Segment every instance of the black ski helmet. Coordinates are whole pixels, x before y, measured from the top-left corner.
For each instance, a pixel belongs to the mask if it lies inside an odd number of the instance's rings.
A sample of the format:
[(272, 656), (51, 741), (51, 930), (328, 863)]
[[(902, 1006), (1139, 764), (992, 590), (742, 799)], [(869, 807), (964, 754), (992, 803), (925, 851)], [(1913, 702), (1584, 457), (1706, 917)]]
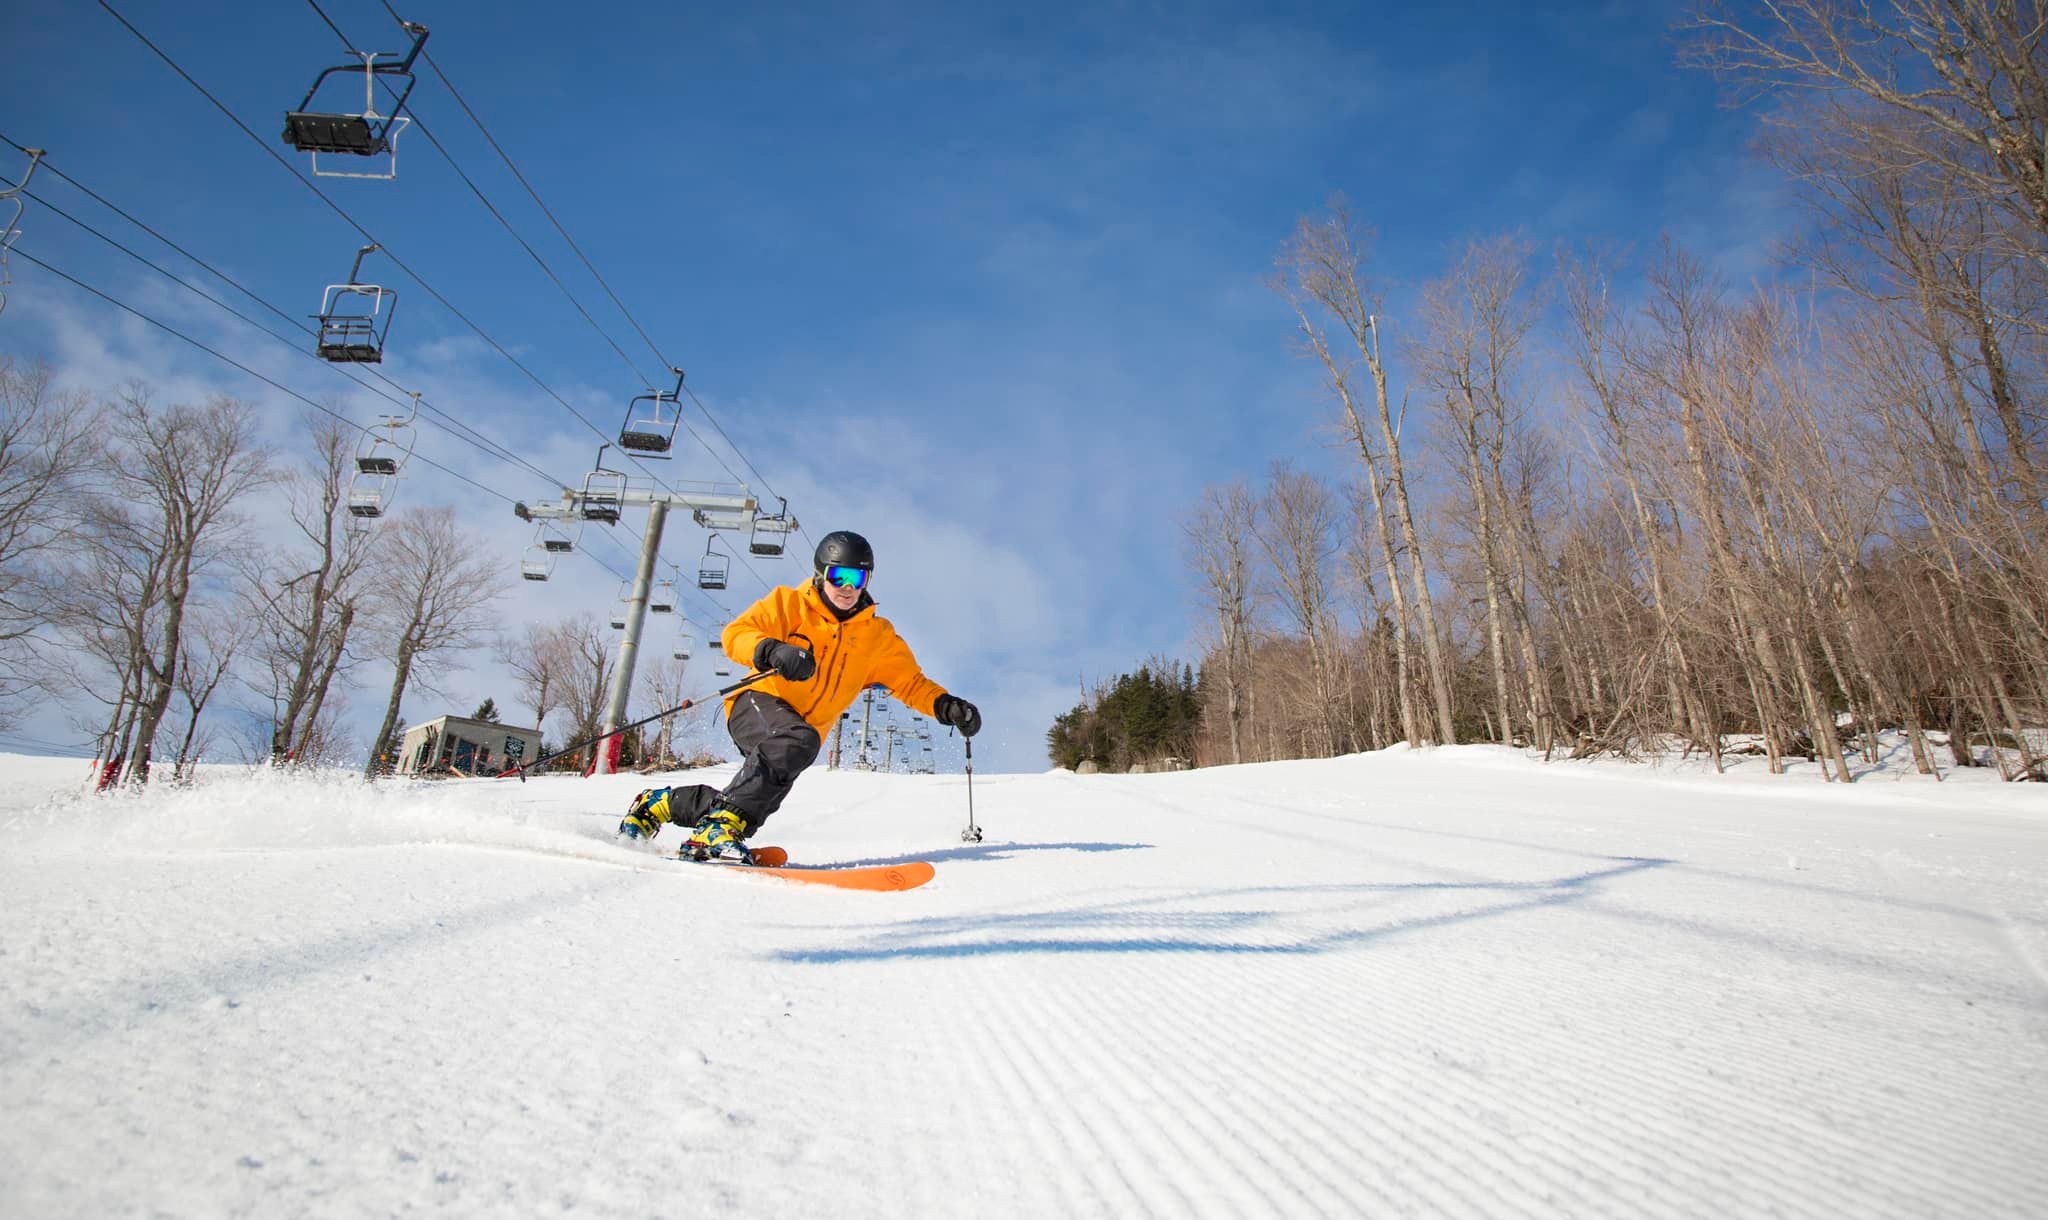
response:
[(834, 531), (821, 538), (814, 554), (814, 576), (823, 577), (828, 567), (835, 566), (851, 567), (872, 572), (874, 565), (873, 548), (862, 535), (848, 531)]

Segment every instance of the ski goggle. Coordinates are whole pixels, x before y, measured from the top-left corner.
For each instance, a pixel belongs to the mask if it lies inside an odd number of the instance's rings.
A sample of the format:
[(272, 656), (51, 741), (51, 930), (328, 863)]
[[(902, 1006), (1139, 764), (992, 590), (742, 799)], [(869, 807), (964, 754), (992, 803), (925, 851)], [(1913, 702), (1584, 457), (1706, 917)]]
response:
[(867, 569), (843, 565), (828, 565), (823, 574), (824, 581), (835, 587), (849, 589), (864, 589), (870, 574)]

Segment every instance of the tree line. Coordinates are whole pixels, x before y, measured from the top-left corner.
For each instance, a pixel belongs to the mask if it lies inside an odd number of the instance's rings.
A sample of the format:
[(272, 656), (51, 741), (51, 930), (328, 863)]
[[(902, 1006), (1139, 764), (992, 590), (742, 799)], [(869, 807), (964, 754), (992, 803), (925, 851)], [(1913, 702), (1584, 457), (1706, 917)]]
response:
[[(395, 667), (375, 743), (395, 737), (402, 700), (490, 634), (489, 607), (503, 591), (502, 567), (445, 506), (408, 509), (373, 521), (351, 515), (347, 501), (356, 450), (354, 430), (328, 417), (306, 420), (309, 453), (293, 464), (261, 440), (254, 405), (228, 396), (164, 406), (144, 384), (130, 383), (106, 398), (59, 387), (52, 370), (0, 356), (0, 728), (18, 721), (31, 698), (84, 699), (98, 720), (77, 726), (93, 735), (105, 782), (147, 783), (165, 761), (177, 778), (219, 744), (207, 718), (224, 697), (255, 730), (234, 744), (244, 756), (312, 762), (350, 753), (339, 728), (355, 670), (374, 657)], [(259, 538), (259, 513), (288, 524), (282, 545)], [(387, 752), (368, 748), (373, 773)]]
[(1209, 631), (1192, 752), (1201, 763), (1328, 755), (1404, 742), (1506, 741), (1575, 756), (1682, 748), (1720, 759), (1730, 747), (1814, 760), (1836, 781), (1878, 758), (1881, 729), (1904, 741), (1921, 773), (1989, 763), (2011, 779), (2048, 779), (2048, 417), (2042, 406), (2048, 339), (2048, 68), (2040, 51), (2041, 4), (1908, 0), (1882, 7), (1798, 0), (1735, 16), (1715, 7), (1689, 21), (1682, 57), (1770, 100), (1760, 145), (1812, 207), (1813, 230), (1787, 254), (1801, 288), (1726, 286), (1699, 257), (1669, 239), (1641, 258), (1592, 247), (1545, 257), (1514, 235), (1471, 241), (1392, 329), (1371, 266), (1372, 235), (1343, 202), (1301, 222), (1278, 256), (1278, 285), (1292, 311), (1301, 351), (1320, 371), (1353, 476), (1337, 485), (1276, 459), (1260, 481), (1210, 486), (1184, 519), (1199, 612)]

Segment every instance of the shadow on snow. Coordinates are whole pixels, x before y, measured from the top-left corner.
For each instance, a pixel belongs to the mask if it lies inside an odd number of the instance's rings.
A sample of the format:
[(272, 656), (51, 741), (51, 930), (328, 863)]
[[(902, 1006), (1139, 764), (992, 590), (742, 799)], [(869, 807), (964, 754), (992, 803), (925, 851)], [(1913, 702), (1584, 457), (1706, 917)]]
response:
[(1009, 843), (986, 842), (953, 848), (884, 857), (872, 857), (833, 862), (829, 865), (819, 862), (792, 858), (792, 865), (843, 868), (899, 865), (923, 861), (934, 863), (964, 860), (1001, 860), (1018, 853), (1040, 851), (1067, 851), (1097, 853), (1150, 849), (1155, 845), (1144, 843), (1083, 842), (1055, 842)]
[[(1008, 953), (1197, 953), (1263, 955), (1310, 955), (1352, 948), (1398, 935), (1578, 902), (1608, 882), (1675, 863), (1664, 859), (1609, 857), (1613, 865), (1555, 879), (1527, 881), (1414, 882), (1262, 886), (1145, 897), (1059, 911), (919, 919), (874, 936), (866, 946), (784, 950), (774, 956), (789, 962), (828, 964), (898, 958), (944, 959)], [(1433, 892), (1496, 896), (1496, 900), (1450, 912), (1387, 920), (1373, 925), (1291, 935), (1283, 924), (1291, 916), (1329, 914), (1258, 906), (1242, 909), (1158, 909), (1161, 904), (1283, 897), (1413, 895)], [(1117, 934), (1133, 928), (1154, 929), (1151, 935)], [(980, 939), (977, 935), (993, 930), (1008, 934), (995, 939)], [(1249, 934), (1268, 929), (1272, 940), (1252, 939)]]

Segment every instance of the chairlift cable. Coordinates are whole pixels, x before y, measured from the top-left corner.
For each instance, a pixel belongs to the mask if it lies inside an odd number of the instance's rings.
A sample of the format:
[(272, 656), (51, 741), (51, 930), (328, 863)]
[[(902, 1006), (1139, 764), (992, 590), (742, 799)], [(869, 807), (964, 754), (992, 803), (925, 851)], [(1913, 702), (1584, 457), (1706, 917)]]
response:
[[(202, 84), (113, 7), (109, 0), (97, 0), (103, 8), (273, 159), (279, 163), (365, 239), (381, 247), (390, 260), (516, 368), (600, 438), (607, 438), (607, 434), (543, 381), (394, 253), (329, 196), (258, 136)], [(633, 464), (662, 489), (673, 493), (675, 489), (669, 486), (643, 464), (634, 459)]]
[(315, 12), (351, 53), (355, 53), (356, 49), (349, 41), (346, 36), (327, 14), (321, 8), (316, 0), (308, 0)]
[[(366, 240), (379, 246), (387, 257), (439, 303), (554, 400), (600, 438), (610, 440), (609, 436), (460, 310), (322, 190), (245, 124), (202, 84), (116, 10), (108, 0), (98, 0), (99, 4), (224, 115), (267, 155), (273, 158)], [(674, 489), (663, 482), (642, 464), (635, 460), (635, 465), (657, 485), (672, 493)]]
[[(675, 367), (663, 353), (539, 195), (453, 83), (434, 61), (431, 54), (422, 50), (422, 56), (430, 68), (539, 208), (608, 296), (664, 367)], [(403, 24), (403, 20), (388, 1), (384, 0), (383, 6), (392, 19)]]
[[(148, 314), (82, 281), (28, 252), (17, 249), (13, 252), (81, 289), (148, 323), (285, 394), (352, 427), (367, 432), (367, 427), (265, 375)], [(509, 503), (515, 503), (513, 497), (476, 481), (426, 457), (415, 454), (414, 458), (480, 491)]]
[[(314, 358), (298, 344), (237, 310), (101, 231), (42, 198), (36, 197), (38, 205), (59, 216), (204, 299), (252, 327), (259, 330), (308, 358)], [(238, 362), (164, 324), (81, 282), (50, 265), (24, 252), (24, 257), (144, 320), (152, 323), (233, 366), (268, 383), (366, 435), (376, 426), (361, 424), (278, 383), (262, 377)], [(560, 480), (509, 451), (498, 452), (503, 447), (476, 433), (464, 422), (450, 413), (421, 401), (434, 414), (444, 417), (451, 422), (435, 424), (457, 439), (468, 441), (472, 447), (488, 456), (520, 466), (558, 485), (563, 485)], [(291, 321), (296, 321), (267, 301), (162, 236), (149, 226), (131, 216), (61, 171), (51, 167), (53, 172), (94, 199), (178, 251), (186, 257), (229, 282), (252, 299)], [(413, 454), (418, 460), (433, 468), (450, 474), (460, 480), (509, 502), (515, 502), (513, 498), (462, 476), (428, 457)], [(330, 363), (322, 361), (322, 365), (348, 376), (361, 388), (401, 407), (406, 404)], [(611, 574), (624, 579), (619, 571), (592, 554), (590, 559)], [(396, 382), (380, 374), (380, 379), (403, 392)], [(12, 143), (4, 134), (0, 134), (0, 141)], [(624, 544), (613, 538), (614, 543), (624, 548)]]
[[(476, 126), (487, 142), (540, 210), (547, 218), (564, 241), (575, 254), (612, 302), (664, 367), (675, 367), (674, 363), (661, 350), (630, 310), (611, 287), (563, 224), (544, 201), (504, 148), (490, 131), (477, 112), (471, 107), (447, 74), (440, 69), (431, 52), (422, 50), (422, 57), (453, 99)], [(687, 385), (685, 391), (732, 451), (760, 482), (762, 488), (770, 496), (781, 499), (780, 495), (768, 483), (759, 470), (729, 436), (707, 407)], [(386, 11), (393, 20), (403, 25), (403, 20), (388, 0), (381, 0)], [(692, 436), (711, 453), (710, 446), (691, 429)], [(413, 115), (416, 124), (425, 132), (425, 126), (415, 111)], [(429, 139), (438, 150), (442, 146), (429, 134)], [(316, 10), (320, 12), (317, 0), (309, 0)], [(738, 481), (739, 476), (726, 467), (727, 471)], [(391, 88), (387, 81), (387, 92)], [(322, 12), (323, 20), (327, 16)], [(341, 41), (347, 42), (344, 36)]]
[[(499, 210), (440, 142), (415, 109), (408, 113), (413, 125), (443, 157), (457, 176), (562, 293), (576, 310), (605, 341), (626, 365), (636, 380), (652, 385), (623, 349), (588, 312), (542, 257)], [(309, 4), (348, 49), (354, 49), (347, 37), (321, 8), (317, 0), (308, 0)], [(397, 93), (387, 80), (385, 87), (388, 93)]]
[[(378, 245), (388, 258), (432, 297), (537, 386), (595, 434), (609, 443), (610, 436), (590, 420), (451, 302), (328, 195), (252, 130), (207, 88), (114, 7), (109, 0), (97, 0), (100, 6), (259, 147), (325, 204), (367, 241)], [(178, 336), (267, 382), (267, 379), (175, 330), (73, 279), (80, 286)], [(673, 494), (676, 490), (647, 468), (645, 464), (629, 456), (628, 460), (658, 487)], [(483, 486), (427, 459), (429, 464), (475, 486)], [(742, 559), (750, 575), (770, 589), (774, 587)], [(303, 401), (312, 401), (279, 385), (281, 390)], [(491, 490), (490, 494), (511, 500), (502, 493)], [(33, 260), (47, 269), (54, 271), (48, 264)]]
[(707, 420), (725, 441), (727, 445), (756, 478), (760, 480), (762, 488), (770, 495), (778, 499), (783, 499), (766, 481), (760, 472), (733, 441), (692, 388), (686, 386), (685, 391)]
[[(413, 123), (483, 205), (529, 256), (584, 319), (617, 354), (635, 378), (648, 385), (652, 384), (604, 327), (596, 321), (568, 287), (454, 159), (415, 109), (410, 113)], [(446, 76), (423, 50), (431, 68), (540, 208), (623, 313), (625, 308), (551, 211)], [(729, 448), (755, 476), (770, 496), (777, 495), (753, 465), (724, 432), (694, 393), (685, 385), (685, 390), (725, 440)], [(744, 486), (748, 484), (686, 420), (680, 424), (735, 483)], [(317, 0), (307, 0), (347, 49), (354, 49), (349, 40), (321, 8)], [(665, 367), (675, 367), (648, 338), (643, 328), (627, 313), (628, 319)], [(664, 490), (674, 491), (628, 452), (622, 450), (622, 454)], [(395, 20), (402, 21), (387, 2), (385, 6)], [(397, 93), (390, 84), (385, 82), (387, 93)]]
[[(41, 196), (29, 193), (37, 204), (257, 330), (304, 354), (301, 346)], [(315, 333), (302, 320), (292, 316), (54, 166), (49, 166), (50, 172), (278, 316), (306, 336)], [(420, 406), (446, 421), (435, 425), (479, 451), (559, 484), (559, 480), (451, 413), (421, 398)], [(362, 389), (398, 407), (410, 407), (410, 402), (369, 384), (341, 365), (321, 360), (322, 365), (348, 378)], [(369, 373), (402, 396), (410, 393), (381, 370), (369, 369)], [(14, 140), (0, 133), (0, 141), (14, 146)], [(353, 425), (366, 432), (372, 425)]]
[[(371, 426), (363, 425), (224, 354), (150, 315), (75, 277), (28, 252), (17, 250), (24, 258), (79, 288), (173, 336), (285, 394), (359, 431), (367, 432)], [(418, 461), (488, 495), (509, 503), (517, 503), (513, 497), (468, 477), (428, 457), (416, 453), (409, 459)], [(616, 578), (625, 579), (622, 573), (594, 555), (588, 555), (589, 559)]]

